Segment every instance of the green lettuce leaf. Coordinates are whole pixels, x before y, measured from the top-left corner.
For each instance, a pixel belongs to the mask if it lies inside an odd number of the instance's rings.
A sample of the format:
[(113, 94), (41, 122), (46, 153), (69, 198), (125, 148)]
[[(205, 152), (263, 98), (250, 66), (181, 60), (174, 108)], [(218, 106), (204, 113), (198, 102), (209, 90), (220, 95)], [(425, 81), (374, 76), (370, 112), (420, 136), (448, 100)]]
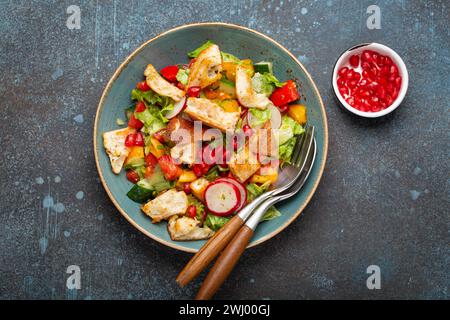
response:
[(277, 209), (276, 210), (275, 206), (271, 206), (266, 212), (263, 216), (260, 221), (266, 221), (271, 220), (280, 216), (281, 216), (281, 212)]
[(259, 185), (254, 183), (250, 183), (246, 185), (248, 200), (250, 202), (268, 190), (270, 186), (271, 182), (269, 181), (268, 181), (261, 185)]
[(255, 73), (255, 74), (252, 79), (252, 83), (254, 90), (258, 93), (263, 94), (267, 96), (270, 96), (275, 89), (277, 87), (281, 87), (285, 84), (281, 82), (272, 74), (270, 73), (265, 73), (263, 74), (259, 73)]
[(271, 113), (269, 109), (262, 110), (255, 108), (249, 108), (250, 113), (252, 114), (250, 126), (254, 128), (257, 127), (261, 126), (265, 123), (270, 120), (271, 116)]
[[(168, 122), (168, 119), (164, 117), (163, 112), (166, 110), (170, 109), (170, 104), (169, 107), (164, 107), (167, 109), (160, 109), (155, 106), (147, 106), (146, 110), (139, 112), (134, 112), (135, 118), (139, 120), (144, 123), (145, 128), (145, 132), (149, 134), (153, 134), (166, 126), (166, 122)], [(171, 108), (173, 108), (173, 104), (172, 106)]]
[(279, 159), (282, 160), (287, 163), (290, 163), (291, 158), (292, 154), (296, 141), (297, 138), (296, 137), (292, 137), (283, 144), (279, 146)]
[(226, 224), (230, 219), (230, 217), (221, 217), (210, 214), (208, 214), (205, 221), (206, 225), (211, 229), (215, 231), (219, 230), (222, 226)]
[(208, 40), (207, 42), (203, 44), (199, 47), (196, 49), (192, 51), (187, 54), (189, 58), (194, 58), (198, 57), (198, 56), (202, 51), (206, 49), (210, 46), (214, 44), (212, 41)]
[(180, 68), (177, 73), (176, 78), (178, 81), (184, 85), (186, 85), (188, 81), (189, 69), (184, 69)]
[(281, 145), (285, 143), (290, 139), (296, 135), (299, 135), (304, 133), (304, 129), (300, 124), (290, 117), (286, 115), (282, 117), (282, 124), (278, 132), (279, 136), (279, 145)]
[(223, 52), (221, 52), (221, 54), (223, 62), (229, 62), (240, 63), (241, 61), (240, 59), (233, 55), (229, 53)]

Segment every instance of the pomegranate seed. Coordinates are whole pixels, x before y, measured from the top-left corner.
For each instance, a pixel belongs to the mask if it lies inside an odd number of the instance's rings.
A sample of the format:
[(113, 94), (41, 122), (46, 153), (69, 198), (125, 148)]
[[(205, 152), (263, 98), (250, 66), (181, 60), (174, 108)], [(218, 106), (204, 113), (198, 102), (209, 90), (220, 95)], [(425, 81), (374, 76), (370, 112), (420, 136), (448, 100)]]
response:
[(389, 69), (390, 76), (391, 75), (397, 75), (398, 73), (398, 69), (396, 65), (391, 65)]
[(355, 68), (357, 68), (359, 65), (359, 56), (357, 55), (352, 55), (349, 60), (350, 65)]
[(393, 63), (392, 59), (388, 56), (385, 56), (385, 65), (389, 66), (393, 64)]
[(345, 78), (349, 80), (352, 79), (354, 75), (354, 71), (352, 70), (349, 70), (346, 74), (345, 76), (347, 77)]
[(140, 132), (136, 133), (134, 145), (137, 146), (143, 146), (145, 145), (144, 141), (144, 137), (142, 133), (143, 132)]
[(392, 83), (388, 83), (385, 88), (386, 88), (386, 90), (388, 93), (392, 93), (394, 89), (394, 85)]
[(252, 131), (251, 127), (247, 124), (243, 126), (243, 131), (245, 135), (250, 136), (252, 135)]
[(184, 183), (183, 186), (183, 190), (186, 194), (190, 194), (191, 193), (190, 184), (191, 183)]
[(364, 50), (362, 53), (362, 60), (364, 61), (371, 62), (372, 60), (372, 52), (368, 50)]
[(386, 58), (385, 56), (381, 55), (380, 55), (377, 60), (377, 63), (379, 66), (383, 66), (385, 64)]
[(338, 77), (337, 83), (338, 87), (346, 86), (345, 85), (345, 79), (341, 77), (339, 79)]
[(135, 170), (127, 170), (126, 172), (126, 176), (128, 180), (134, 184), (136, 183), (140, 180), (139, 176)]
[(350, 97), (346, 99), (346, 102), (353, 107), (354, 105), (355, 107), (355, 101), (354, 97)]
[(389, 106), (392, 104), (393, 100), (391, 96), (390, 95), (386, 95), (385, 101), (388, 107)]
[(344, 77), (347, 73), (349, 69), (350, 68), (345, 67), (341, 68), (338, 72), (338, 74), (340, 77)]
[(363, 70), (369, 70), (371, 67), (370, 63), (366, 62), (368, 61), (363, 61), (365, 62), (362, 62), (361, 66)]
[(361, 78), (361, 74), (358, 72), (354, 72), (353, 79), (357, 81), (355, 82), (359, 82)]
[(378, 98), (383, 99), (384, 99), (386, 95), (386, 91), (384, 87), (380, 86), (380, 88), (379, 86), (376, 92), (378, 97)]
[(186, 94), (187, 94), (188, 97), (194, 97), (198, 98), (200, 96), (201, 88), (198, 86), (191, 86), (193, 87), (189, 87)]
[(352, 89), (356, 87), (358, 83), (356, 80), (350, 80), (347, 85), (348, 85), (349, 88)]
[(341, 95), (345, 98), (349, 95), (349, 89), (346, 87), (343, 87), (339, 88), (339, 91)]
[(401, 85), (402, 79), (401, 77), (397, 77), (394, 82), (397, 89), (400, 89)]
[(187, 208), (187, 212), (186, 212), (189, 217), (194, 218), (196, 217), (197, 209), (196, 211), (196, 207), (195, 205), (191, 205)]

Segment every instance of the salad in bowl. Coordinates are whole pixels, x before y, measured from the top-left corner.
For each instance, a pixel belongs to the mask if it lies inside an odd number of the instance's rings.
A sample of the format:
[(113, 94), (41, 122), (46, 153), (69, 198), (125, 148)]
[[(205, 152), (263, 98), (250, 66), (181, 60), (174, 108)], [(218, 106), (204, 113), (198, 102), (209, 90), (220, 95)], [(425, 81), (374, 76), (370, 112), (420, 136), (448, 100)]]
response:
[[(217, 44), (209, 41), (187, 54), (189, 61), (185, 64), (176, 64), (167, 66), (158, 71), (149, 63), (143, 71), (144, 78), (131, 92), (131, 105), (125, 109), (126, 121), (117, 118), (117, 124), (121, 128), (103, 133), (103, 143), (115, 175), (125, 170), (127, 179), (134, 184), (127, 194), (128, 198), (141, 204), (141, 211), (155, 223), (167, 221), (167, 229), (172, 241), (184, 241), (208, 239), (234, 215), (247, 204), (266, 191), (277, 181), (279, 168), (289, 162), (296, 140), (303, 132), (307, 119), (306, 106), (296, 103), (300, 96), (294, 79), (277, 79), (272, 72), (272, 62), (255, 62), (249, 59), (241, 59), (229, 53), (222, 52)], [(265, 215), (263, 220), (274, 219), (282, 214), (273, 206)]]

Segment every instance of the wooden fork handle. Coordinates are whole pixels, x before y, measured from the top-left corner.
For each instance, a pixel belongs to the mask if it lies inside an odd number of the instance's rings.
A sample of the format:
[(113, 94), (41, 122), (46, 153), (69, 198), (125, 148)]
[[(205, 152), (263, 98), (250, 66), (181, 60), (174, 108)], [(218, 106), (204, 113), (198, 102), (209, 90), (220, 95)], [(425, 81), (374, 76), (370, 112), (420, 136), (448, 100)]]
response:
[(221, 228), (213, 237), (209, 239), (207, 243), (195, 254), (184, 268), (179, 274), (176, 279), (177, 282), (182, 288), (198, 276), (214, 259), (226, 246), (233, 238), (244, 223), (244, 222), (237, 214)]
[(199, 291), (195, 299), (198, 300), (210, 300), (216, 292), (227, 278), (237, 263), (239, 259), (245, 250), (254, 233), (253, 230), (246, 225), (244, 225), (224, 250), (221, 254), (203, 282)]

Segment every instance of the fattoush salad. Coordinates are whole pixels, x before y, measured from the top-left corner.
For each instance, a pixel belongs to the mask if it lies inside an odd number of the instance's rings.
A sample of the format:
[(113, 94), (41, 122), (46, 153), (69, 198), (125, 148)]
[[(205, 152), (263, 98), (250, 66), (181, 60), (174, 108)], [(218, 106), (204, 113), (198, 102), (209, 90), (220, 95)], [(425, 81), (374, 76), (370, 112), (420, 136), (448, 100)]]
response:
[[(222, 52), (217, 44), (209, 41), (187, 54), (189, 63), (166, 66), (159, 71), (150, 63), (144, 71), (144, 81), (138, 83), (131, 93), (132, 104), (124, 110), (127, 120), (117, 119), (117, 124), (123, 128), (103, 133), (104, 147), (110, 159), (113, 172), (118, 175), (124, 168), (127, 179), (133, 184), (127, 195), (131, 200), (142, 204), (141, 210), (155, 223), (167, 220), (167, 228), (172, 240), (177, 241), (208, 239), (244, 206), (269, 189), (277, 181), (280, 167), (289, 163), (297, 137), (302, 134), (307, 120), (306, 106), (296, 103), (300, 96), (296, 83), (292, 78), (282, 82), (273, 75), (273, 62), (255, 62), (249, 59), (241, 59), (229, 53)], [(282, 214), (273, 206), (265, 215), (263, 220), (270, 220)]]

